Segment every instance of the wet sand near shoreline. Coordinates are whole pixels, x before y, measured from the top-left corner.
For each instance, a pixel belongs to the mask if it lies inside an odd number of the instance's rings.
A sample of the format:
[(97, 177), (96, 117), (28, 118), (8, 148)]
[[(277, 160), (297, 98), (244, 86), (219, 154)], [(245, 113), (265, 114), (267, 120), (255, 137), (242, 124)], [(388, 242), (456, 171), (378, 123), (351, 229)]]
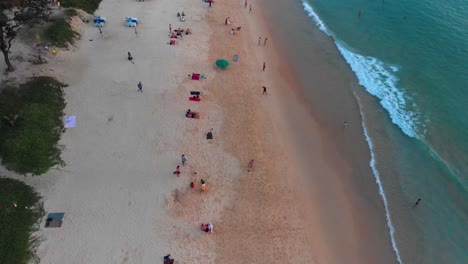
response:
[[(64, 225), (60, 229), (39, 231), (43, 240), (38, 252), (44, 263), (155, 263), (169, 252), (179, 263), (394, 263), (381, 205), (378, 201), (379, 197), (369, 168), (362, 133), (354, 126), (342, 134), (341, 120), (334, 128), (316, 117), (319, 113), (311, 110), (301, 93), (302, 87), (289, 67), (281, 46), (266, 24), (271, 25), (260, 12), (261, 3), (251, 1), (253, 12), (243, 7), (243, 1), (216, 2), (211, 9), (208, 4), (186, 0), (178, 2), (166, 0), (141, 2), (104, 0), (96, 14), (107, 16), (109, 22), (102, 38), (98, 38), (95, 28), (85, 24), (78, 51), (70, 56), (68, 63), (61, 66), (65, 72), (63, 78), (70, 86), (66, 88), (67, 114), (78, 116), (78, 128), (67, 130), (60, 143), (65, 145), (63, 157), (68, 165), (62, 170), (52, 170), (42, 177), (26, 178), (44, 197), (46, 211), (65, 211)], [(177, 46), (168, 46), (168, 23), (174, 28), (190, 28), (194, 33), (177, 40)], [(340, 111), (352, 111), (349, 124), (358, 124), (360, 120), (350, 94), (346, 92), (340, 100), (349, 101)], [(121, 25), (121, 18), (128, 15), (138, 16), (141, 21), (137, 34)], [(178, 177), (172, 173), (180, 161), (180, 154), (186, 154), (189, 159)], [(191, 90), (202, 91), (202, 101), (198, 103), (187, 101)], [(228, 59), (232, 64), (224, 70), (214, 67), (214, 61), (220, 58)], [(201, 223), (214, 223), (214, 234), (206, 234), (199, 229)], [(199, 112), (202, 118), (196, 120), (183, 117), (187, 109)], [(202, 73), (208, 78), (200, 81), (189, 80), (187, 74)], [(184, 23), (177, 22), (176, 13), (184, 10), (188, 17)], [(341, 78), (335, 73), (322, 72), (321, 77), (326, 80)], [(127, 62), (126, 51), (133, 51), (135, 65)], [(200, 192), (200, 179), (207, 180), (208, 191)], [(213, 128), (214, 140), (208, 141), (204, 134)], [(254, 169), (249, 172), (246, 165), (251, 158), (255, 160)], [(234, 35), (229, 35), (229, 28), (243, 27)], [(143, 93), (137, 93), (136, 83), (143, 82)], [(223, 25), (226, 17), (231, 17), (231, 26)], [(262, 95), (262, 85), (267, 87), (268, 95)], [(233, 55), (239, 55), (239, 62), (232, 62)], [(262, 46), (257, 44), (258, 36), (262, 36)], [(189, 186), (191, 180), (197, 185), (193, 190)], [(351, 143), (358, 147), (340, 148)], [(268, 37), (267, 45), (263, 46), (263, 37)], [(262, 71), (262, 62), (266, 61), (266, 70)], [(322, 82), (323, 86), (337, 84)]]

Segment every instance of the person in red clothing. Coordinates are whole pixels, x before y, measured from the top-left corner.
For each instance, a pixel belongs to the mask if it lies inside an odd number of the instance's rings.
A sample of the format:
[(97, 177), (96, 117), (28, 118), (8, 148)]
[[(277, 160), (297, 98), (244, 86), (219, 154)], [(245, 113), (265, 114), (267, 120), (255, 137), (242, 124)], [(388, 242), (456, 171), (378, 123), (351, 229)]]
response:
[(195, 185), (193, 181), (190, 183), (190, 188), (194, 189)]
[(250, 172), (253, 168), (254, 164), (254, 160), (253, 159), (249, 161), (248, 166), (248, 172)]

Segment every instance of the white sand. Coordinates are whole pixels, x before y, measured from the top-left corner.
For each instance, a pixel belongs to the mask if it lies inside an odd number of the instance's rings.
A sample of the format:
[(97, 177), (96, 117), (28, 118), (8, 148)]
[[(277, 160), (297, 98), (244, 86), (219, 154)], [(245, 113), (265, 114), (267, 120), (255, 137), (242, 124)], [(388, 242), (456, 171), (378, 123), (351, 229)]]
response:
[[(234, 175), (239, 174), (239, 163), (222, 151), (219, 143), (208, 144), (203, 136), (206, 131), (219, 128), (223, 117), (215, 111), (204, 112), (207, 108), (216, 109), (216, 105), (188, 102), (189, 90), (203, 90), (203, 84), (214, 78), (214, 66), (200, 64), (208, 58), (208, 35), (204, 34), (207, 25), (201, 20), (208, 6), (200, 1), (177, 1), (167, 0), (142, 2), (123, 0), (104, 0), (96, 14), (107, 18), (103, 37), (99, 36), (99, 30), (86, 23), (77, 50), (58, 67), (64, 73), (61, 79), (70, 86), (65, 89), (67, 105), (66, 115), (77, 115), (77, 127), (66, 131), (60, 142), (65, 146), (62, 156), (67, 165), (59, 171), (54, 169), (45, 175), (24, 180), (34, 186), (44, 196), (46, 212), (65, 212), (63, 227), (56, 229), (41, 229), (40, 234), (44, 240), (37, 251), (42, 263), (159, 263), (165, 254), (170, 253), (182, 264), (184, 258), (190, 263), (214, 263), (214, 245), (207, 235), (200, 232), (199, 226), (202, 222), (213, 221), (215, 225), (223, 204), (229, 200), (228, 193), (209, 194), (210, 189), (215, 187), (215, 178), (222, 179), (224, 188), (229, 188)], [(175, 27), (190, 28), (195, 34), (184, 37), (176, 46), (167, 45), (170, 22)], [(123, 18), (134, 15), (140, 19), (137, 37), (133, 28), (124, 27)], [(189, 156), (189, 165), (182, 168), (181, 178), (171, 174), (179, 164), (182, 152)], [(192, 82), (186, 75), (193, 71), (208, 74), (208, 80)], [(193, 120), (183, 117), (187, 108), (202, 112), (201, 120)], [(198, 192), (200, 178), (208, 180), (208, 194)], [(187, 22), (178, 22), (176, 15), (178, 11), (187, 13)], [(196, 202), (197, 207), (181, 209), (187, 199)], [(175, 235), (188, 241), (183, 246), (172, 241)], [(196, 180), (197, 190), (187, 190), (190, 179)], [(127, 50), (133, 54), (135, 65), (127, 61)], [(137, 84), (141, 80), (144, 93), (137, 93)], [(188, 218), (176, 218), (182, 214), (189, 214)], [(192, 177), (195, 169), (200, 177)], [(170, 222), (170, 214), (177, 219)], [(222, 160), (209, 161), (222, 156)], [(190, 261), (194, 257), (198, 262)]]

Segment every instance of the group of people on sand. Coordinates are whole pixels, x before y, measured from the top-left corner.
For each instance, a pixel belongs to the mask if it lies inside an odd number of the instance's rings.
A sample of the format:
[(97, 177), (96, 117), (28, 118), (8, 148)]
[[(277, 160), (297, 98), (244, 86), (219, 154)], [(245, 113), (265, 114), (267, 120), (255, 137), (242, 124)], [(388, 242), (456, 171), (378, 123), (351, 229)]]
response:
[(179, 13), (177, 13), (177, 17), (179, 18), (179, 21), (184, 22), (185, 20), (185, 14), (182, 10), (182, 13), (177, 12)]
[[(226, 17), (228, 18), (225, 18), (225, 25), (229, 25), (231, 24), (230, 17)], [(236, 34), (235, 31), (235, 29), (233, 28), (231, 29), (230, 29), (229, 33), (232, 35)], [(238, 32), (239, 31), (241, 30), (241, 26), (239, 26), (236, 28)]]
[[(170, 41), (168, 44), (173, 45), (177, 44), (175, 39), (182, 38), (183, 38), (184, 33), (186, 35), (192, 34), (192, 32), (189, 28), (185, 29), (179, 27), (178, 29), (172, 30), (172, 24), (169, 24), (169, 29), (170, 35), (169, 33)], [(185, 13), (183, 12), (181, 13), (179, 12), (178, 11), (177, 16), (181, 22), (184, 22), (185, 20)]]
[(187, 28), (186, 30), (182, 28), (178, 27), (180, 28), (176, 29), (172, 32), (171, 33), (170, 38), (182, 38), (184, 34), (187, 35), (192, 34), (192, 32), (191, 30)]

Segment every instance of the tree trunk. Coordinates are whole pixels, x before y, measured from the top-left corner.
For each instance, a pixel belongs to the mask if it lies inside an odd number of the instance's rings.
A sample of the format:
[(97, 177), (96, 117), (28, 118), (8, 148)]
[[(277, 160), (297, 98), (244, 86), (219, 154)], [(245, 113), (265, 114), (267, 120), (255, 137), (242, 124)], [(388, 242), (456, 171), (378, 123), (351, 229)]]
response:
[(8, 69), (7, 70), (11, 72), (15, 70), (14, 69), (11, 63), (8, 55), (8, 51), (3, 49), (1, 50), (4, 56), (4, 60), (7, 65)]

